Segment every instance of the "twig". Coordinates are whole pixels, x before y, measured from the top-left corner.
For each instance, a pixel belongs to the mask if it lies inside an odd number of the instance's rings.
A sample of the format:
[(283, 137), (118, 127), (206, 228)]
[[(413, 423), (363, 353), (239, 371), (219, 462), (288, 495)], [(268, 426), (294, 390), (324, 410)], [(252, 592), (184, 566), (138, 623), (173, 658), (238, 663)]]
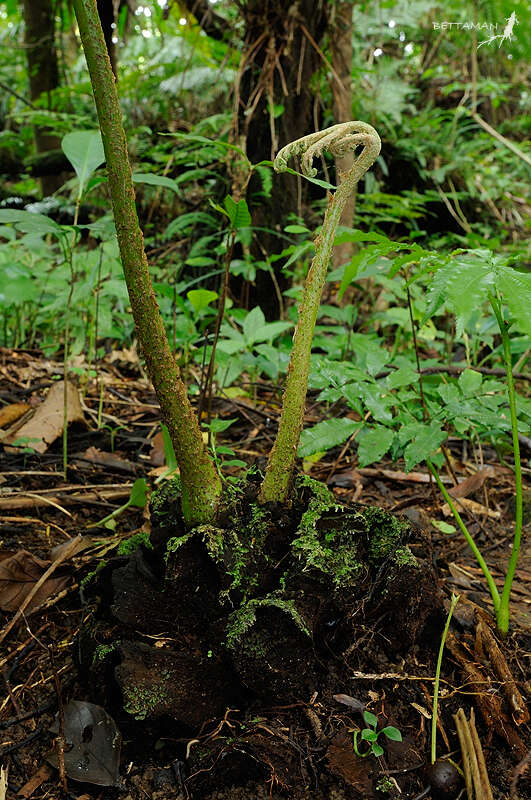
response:
[(475, 112), (472, 112), (471, 116), (483, 129), (514, 153), (527, 164), (531, 165), (531, 157), (512, 142), (499, 133)]

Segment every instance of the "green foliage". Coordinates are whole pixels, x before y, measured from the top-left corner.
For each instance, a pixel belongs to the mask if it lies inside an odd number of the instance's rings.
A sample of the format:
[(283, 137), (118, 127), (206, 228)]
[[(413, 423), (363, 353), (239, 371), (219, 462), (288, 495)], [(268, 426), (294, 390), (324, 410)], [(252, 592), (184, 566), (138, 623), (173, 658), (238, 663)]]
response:
[(127, 502), (98, 522), (92, 524), (86, 527), (99, 527), (103, 526), (110, 530), (115, 530), (116, 526), (116, 518), (130, 507), (143, 508), (146, 506), (148, 498), (148, 486), (145, 478), (140, 478), (135, 481), (131, 489), (130, 496)]
[(105, 160), (101, 132), (97, 131), (78, 131), (67, 134), (62, 140), (61, 144), (63, 151), (75, 170), (79, 183), (77, 195), (79, 200), (84, 194), (89, 180), (93, 173)]
[(361, 730), (361, 741), (367, 742), (369, 747), (365, 752), (361, 752), (358, 747), (358, 738), (360, 735), (360, 730), (355, 730), (353, 736), (353, 748), (355, 752), (359, 757), (363, 758), (371, 754), (376, 757), (381, 757), (384, 753), (384, 749), (378, 741), (379, 737), (384, 736), (387, 740), (402, 742), (402, 737), (401, 733), (395, 726), (387, 726), (379, 731), (376, 730), (378, 721), (377, 717), (370, 712), (364, 710), (363, 717), (367, 727)]

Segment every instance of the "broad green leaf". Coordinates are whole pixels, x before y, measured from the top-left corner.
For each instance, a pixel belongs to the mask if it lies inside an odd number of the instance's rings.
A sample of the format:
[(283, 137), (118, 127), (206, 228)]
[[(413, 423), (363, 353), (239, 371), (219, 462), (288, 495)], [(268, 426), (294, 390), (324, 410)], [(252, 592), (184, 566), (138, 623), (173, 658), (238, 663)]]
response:
[(282, 333), (293, 327), (293, 323), (281, 321), (267, 323), (255, 329), (248, 340), (248, 344), (253, 344), (256, 342), (270, 342)]
[(502, 297), (503, 302), (506, 304), (510, 311), (512, 319), (518, 328), (524, 333), (531, 336), (531, 273), (521, 273), (509, 267), (502, 267), (498, 269), (498, 278), (497, 285)]
[(235, 230), (248, 227), (251, 225), (251, 216), (245, 199), (243, 198), (236, 203), (230, 196), (227, 196), (224, 201), (225, 208), (229, 216), (232, 228)]
[(151, 185), (169, 189), (177, 194), (181, 194), (179, 188), (175, 180), (161, 175), (149, 173), (133, 173), (132, 178), (134, 183)]
[(366, 741), (371, 742), (376, 742), (378, 737), (378, 735), (375, 730), (365, 729), (364, 729), (361, 734), (361, 738)]
[(452, 403), (459, 402), (459, 392), (457, 386), (454, 384), (441, 384), (437, 389), (438, 393), (443, 401), (446, 405), (450, 405)]
[(311, 428), (303, 430), (301, 434), (298, 452), (299, 457), (304, 458), (317, 452), (326, 451), (345, 442), (352, 434), (362, 426), (362, 423), (348, 418), (341, 418), (337, 419), (326, 420), (317, 424)]
[(363, 717), (366, 724), (371, 726), (371, 727), (375, 728), (377, 724), (377, 718), (373, 713), (368, 711), (364, 711), (363, 713)]
[(161, 424), (163, 439), (163, 448), (166, 466), (168, 467), (168, 472), (172, 472), (176, 470), (178, 465), (172, 441), (167, 428), (166, 424)]
[(474, 250), (464, 254), (458, 253), (437, 271), (429, 287), (427, 308), (421, 326), (445, 303), (456, 316), (456, 336), (459, 338), (467, 324), (480, 307), (488, 301), (489, 293), (500, 292), (503, 302), (510, 310), (513, 322), (525, 333), (531, 334), (531, 274), (523, 273), (517, 271), (503, 262), (502, 258), (486, 250)]
[(285, 233), (291, 233), (298, 234), (300, 233), (309, 234), (310, 232), (307, 227), (297, 224), (293, 224), (285, 227), (284, 230)]
[(218, 293), (204, 289), (198, 289), (196, 290), (191, 290), (187, 293), (187, 297), (196, 312), (198, 312), (209, 306), (209, 304), (218, 298)]
[(478, 372), (472, 369), (465, 369), (459, 377), (458, 384), (462, 393), (465, 397), (477, 395), (480, 390), (483, 379), (481, 373)]
[(11, 223), (24, 233), (43, 235), (52, 234), (58, 237), (65, 233), (64, 229), (51, 219), (45, 215), (24, 210), (4, 209), (0, 209), (0, 223)]
[(444, 521), (435, 519), (431, 519), (431, 524), (438, 530), (442, 533), (448, 535), (453, 534), (457, 531), (455, 526)]
[(359, 442), (358, 447), (358, 452), (359, 466), (364, 467), (372, 463), (379, 461), (382, 457), (389, 449), (394, 437), (394, 432), (390, 429), (380, 425), (368, 431)]
[(255, 306), (246, 316), (243, 322), (242, 327), (243, 335), (247, 344), (251, 344), (256, 341), (255, 337), (256, 331), (265, 325), (265, 317), (259, 306)]
[(434, 421), (429, 424), (417, 423), (407, 426), (409, 430), (409, 434), (413, 440), (406, 447), (404, 452), (406, 472), (408, 472), (419, 463), (428, 458), (437, 450), (447, 437), (446, 432), (442, 430), (438, 422)]
[(64, 153), (74, 168), (79, 181), (78, 199), (81, 197), (86, 187), (87, 182), (93, 173), (105, 160), (105, 157), (100, 130), (94, 131), (77, 131), (70, 133), (63, 137), (61, 144)]
[(140, 478), (135, 481), (131, 489), (129, 504), (136, 507), (143, 508), (146, 506), (147, 500), (147, 484), (145, 478)]
[(395, 397), (389, 393), (382, 391), (382, 387), (378, 384), (365, 383), (359, 386), (351, 385), (345, 389), (345, 398), (349, 399), (349, 395), (353, 390), (356, 395), (362, 399), (366, 407), (371, 413), (374, 419), (380, 422), (389, 423), (392, 419), (392, 415), (389, 408), (396, 403)]
[(185, 263), (190, 266), (197, 267), (205, 267), (210, 266), (216, 263), (214, 259), (206, 256), (195, 256), (187, 259)]
[(387, 376), (386, 381), (387, 386), (389, 389), (393, 389), (408, 385), (414, 385), (418, 384), (419, 376), (417, 372), (412, 367), (404, 366), (393, 372)]
[(372, 753), (375, 757), (379, 757), (383, 755), (384, 751), (384, 749), (377, 743), (373, 743), (372, 746)]
[(227, 419), (214, 418), (210, 422), (208, 426), (212, 433), (218, 433), (222, 432), (226, 430), (233, 424), (237, 422), (237, 418)]
[(389, 359), (389, 353), (385, 347), (377, 340), (366, 334), (354, 333), (351, 337), (352, 348), (358, 363), (362, 370), (366, 370), (371, 376), (376, 374), (381, 371)]
[(389, 740), (401, 742), (402, 740), (402, 735), (400, 731), (396, 727), (392, 726), (385, 726), (378, 734), (384, 734)]

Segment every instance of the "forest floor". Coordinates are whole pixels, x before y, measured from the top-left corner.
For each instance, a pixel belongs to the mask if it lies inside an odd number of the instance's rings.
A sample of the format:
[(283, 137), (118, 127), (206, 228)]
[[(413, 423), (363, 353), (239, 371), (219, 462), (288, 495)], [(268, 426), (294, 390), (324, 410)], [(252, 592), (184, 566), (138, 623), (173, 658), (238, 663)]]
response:
[[(84, 385), (87, 364), (76, 364), (78, 386), (68, 391), (68, 468), (64, 479), (61, 429), (64, 414), (63, 365), (34, 352), (0, 349), (0, 656), (0, 765), (9, 771), (0, 778), (0, 799), (69, 797), (78, 800), (219, 798), (318, 798), (364, 800), (375, 798), (436, 798), (422, 771), (428, 761), (436, 641), (420, 641), (407, 656), (371, 662), (371, 638), (368, 634), (357, 669), (336, 668), (322, 696), (302, 697), (292, 704), (250, 704), (244, 710), (230, 707), (218, 718), (206, 720), (197, 730), (181, 730), (169, 720), (160, 726), (131, 719), (116, 702), (97, 712), (85, 702), (107, 704), (109, 693), (80, 674), (77, 664), (77, 635), (91, 611), (82, 583), (102, 562), (112, 559), (121, 543), (138, 533), (150, 534), (149, 508), (130, 507), (116, 518), (115, 530), (91, 526), (128, 501), (134, 480), (145, 478), (150, 486), (165, 471), (159, 409), (133, 349), (114, 352), (97, 366), (97, 377)], [(528, 713), (522, 703), (531, 686), (528, 672), (531, 548), (524, 540), (511, 599), (511, 632), (503, 642), (496, 638), (489, 613), (490, 595), (474, 557), (460, 535), (443, 533), (440, 523), (452, 523), (426, 469), (405, 473), (399, 464), (383, 463), (359, 470), (351, 450), (338, 448), (307, 467), (312, 478), (325, 482), (340, 502), (374, 505), (405, 516), (429, 535), (446, 608), (452, 592), (461, 594), (443, 661), (439, 711), (438, 754), (462, 763), (454, 716), (461, 707), (468, 718), (473, 708), (494, 800), (516, 800), (531, 796)], [(450, 444), (462, 512), (499, 587), (503, 582), (514, 526), (513, 480), (511, 471), (489, 447), (471, 449), (456, 441)], [(272, 444), (280, 398), (275, 387), (259, 382), (240, 394), (216, 399), (212, 411), (222, 419), (237, 419), (219, 441), (235, 450), (236, 457), (262, 468)], [(402, 742), (386, 741), (383, 756), (360, 758), (352, 748), (353, 731), (362, 727), (361, 706), (402, 732)], [(68, 752), (86, 753), (91, 781), (72, 780)], [(64, 790), (60, 771), (53, 764), (62, 728), (66, 733)], [(319, 422), (328, 412), (308, 397), (306, 424)], [(71, 732), (82, 718), (80, 738), (72, 748)], [(123, 738), (121, 757), (114, 736), (114, 720)], [(193, 766), (199, 748), (206, 754), (200, 770)], [(93, 736), (93, 726), (103, 727), (107, 736)], [(111, 774), (115, 786), (103, 785)], [(529, 525), (529, 499), (524, 514)]]

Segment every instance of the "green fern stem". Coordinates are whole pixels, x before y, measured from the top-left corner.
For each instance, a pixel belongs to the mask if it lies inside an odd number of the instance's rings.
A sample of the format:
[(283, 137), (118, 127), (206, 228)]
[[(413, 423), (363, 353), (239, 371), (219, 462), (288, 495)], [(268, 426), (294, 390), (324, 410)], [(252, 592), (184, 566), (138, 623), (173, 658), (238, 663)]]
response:
[(357, 120), (336, 125), (297, 140), (282, 148), (275, 160), (275, 171), (285, 171), (289, 158), (301, 155), (302, 169), (305, 175), (312, 177), (317, 173), (312, 166), (313, 158), (320, 155), (325, 148), (335, 156), (340, 156), (350, 149), (363, 148), (349, 172), (342, 176), (342, 181), (334, 194), (330, 195), (322, 229), (315, 242), (315, 254), (307, 275), (293, 340), (293, 346), (286, 381), (278, 433), (270, 455), (260, 493), (260, 502), (286, 502), (289, 495), (303, 420), (309, 370), (312, 338), (328, 266), (330, 262), (336, 231), (345, 205), (354, 192), (359, 181), (371, 166), (379, 154), (381, 146), (379, 135), (372, 126)]
[(74, 0), (73, 4), (91, 80), (107, 164), (108, 182), (123, 270), (127, 286), (137, 334), (146, 363), (147, 370), (155, 389), (163, 417), (172, 441), (179, 466), (182, 485), (183, 516), (189, 526), (210, 523), (215, 517), (222, 486), (213, 463), (204, 446), (199, 423), (188, 398), (186, 388), (170, 348), (152, 284), (136, 209), (133, 184), (117, 91), (99, 19), (95, 0)]
[(507, 388), (509, 400), (514, 460), (516, 501), (515, 516), (515, 529), (511, 553), (503, 588), (497, 617), (497, 627), (499, 632), (504, 635), (508, 633), (509, 621), (509, 604), (510, 596), (520, 550), (523, 519), (522, 475), (518, 431), (516, 400), (508, 331), (508, 326), (503, 318), (500, 299), (489, 292), (489, 300), (493, 309), (500, 331), (502, 339), (503, 355), (507, 380)]
[(430, 471), (434, 478), (458, 525), (482, 570), (489, 588), (495, 611), (496, 618), (497, 620), (500, 606), (500, 596), (493, 577), (480, 551), (462, 519), (458, 511), (440, 478), (437, 470), (431, 461), (427, 458), (426, 462)]

